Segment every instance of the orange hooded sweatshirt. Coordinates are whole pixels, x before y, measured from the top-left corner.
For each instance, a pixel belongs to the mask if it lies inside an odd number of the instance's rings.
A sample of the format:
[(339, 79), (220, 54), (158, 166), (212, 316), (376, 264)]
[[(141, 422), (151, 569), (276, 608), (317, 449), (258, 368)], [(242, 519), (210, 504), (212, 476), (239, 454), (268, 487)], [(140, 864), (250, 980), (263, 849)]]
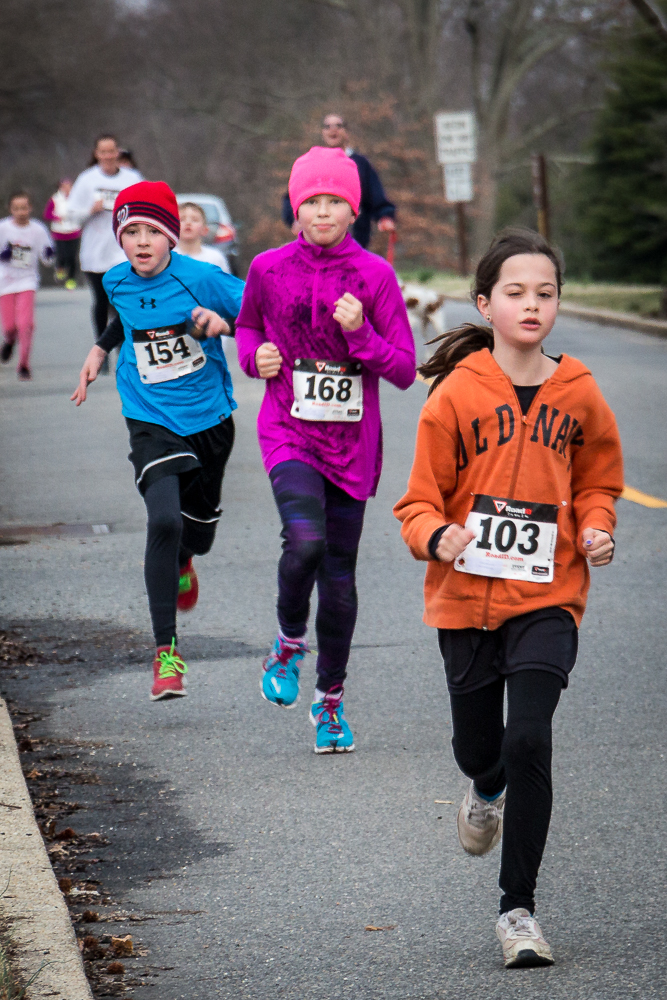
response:
[[(587, 526), (613, 534), (616, 521), (614, 502), (623, 489), (622, 453), (616, 421), (589, 370), (579, 361), (564, 354), (556, 372), (541, 385), (525, 417), (512, 385), (487, 348), (466, 356), (428, 398), (420, 415), (414, 462), (405, 496), (396, 505), (393, 512), (402, 523), (402, 536), (416, 559), (429, 560), (425, 580), (425, 622), (432, 627), (497, 629), (505, 620), (542, 607), (559, 606), (569, 611), (579, 626), (584, 611), (590, 580), (581, 534)], [(554, 558), (554, 577), (551, 583), (494, 578), (455, 571), (454, 564), (433, 560), (427, 547), (435, 530), (449, 523), (465, 524), (477, 493), (523, 502), (558, 505), (558, 532)]]

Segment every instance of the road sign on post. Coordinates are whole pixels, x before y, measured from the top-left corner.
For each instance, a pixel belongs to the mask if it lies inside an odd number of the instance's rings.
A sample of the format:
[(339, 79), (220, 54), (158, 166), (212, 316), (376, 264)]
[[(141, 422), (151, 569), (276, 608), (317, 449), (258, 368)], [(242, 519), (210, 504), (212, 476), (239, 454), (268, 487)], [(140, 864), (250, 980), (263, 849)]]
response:
[(435, 115), (435, 124), (437, 159), (440, 164), (472, 163), (476, 161), (476, 132), (475, 117), (472, 112), (460, 112), (452, 113), (440, 112)]
[(473, 200), (473, 191), (471, 163), (456, 163), (454, 164), (445, 164), (443, 168), (445, 189), (446, 200), (453, 203), (462, 202), (469, 202)]
[(462, 275), (466, 275), (468, 270), (465, 210), (463, 203), (473, 201), (474, 195), (471, 166), (476, 160), (476, 122), (473, 112), (441, 112), (434, 115), (437, 160), (443, 165), (443, 176), (446, 200), (455, 205), (457, 220), (457, 237), (459, 257), (459, 270)]

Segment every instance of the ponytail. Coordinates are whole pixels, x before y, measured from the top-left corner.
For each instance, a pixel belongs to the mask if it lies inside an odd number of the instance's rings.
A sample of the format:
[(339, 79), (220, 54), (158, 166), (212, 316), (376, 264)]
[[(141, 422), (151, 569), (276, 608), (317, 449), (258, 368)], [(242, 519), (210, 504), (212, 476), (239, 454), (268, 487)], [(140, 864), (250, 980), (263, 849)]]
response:
[(429, 396), (437, 387), (454, 369), (456, 364), (472, 353), (479, 351), (486, 348), (493, 352), (494, 344), (493, 330), (489, 327), (482, 326), (471, 323), (465, 323), (460, 326), (449, 331), (428, 342), (433, 343), (440, 341), (439, 346), (430, 359), (418, 368), (419, 374), (425, 379), (434, 379), (429, 389)]

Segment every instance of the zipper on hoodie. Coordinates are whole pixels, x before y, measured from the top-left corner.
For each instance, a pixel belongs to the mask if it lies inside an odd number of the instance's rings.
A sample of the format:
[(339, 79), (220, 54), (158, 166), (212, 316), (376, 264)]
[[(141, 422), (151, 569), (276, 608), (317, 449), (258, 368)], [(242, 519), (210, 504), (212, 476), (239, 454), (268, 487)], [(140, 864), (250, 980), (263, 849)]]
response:
[(314, 332), (317, 324), (317, 297), (319, 281), (319, 268), (316, 268), (314, 273), (311, 309), (311, 327)]
[[(505, 376), (508, 381), (518, 409), (521, 419), (518, 445), (511, 478), (509, 492), (509, 499), (515, 499), (514, 495), (522, 458), (526, 431), (528, 424), (528, 416), (533, 409), (545, 383), (548, 379), (541, 383), (526, 414), (522, 413), (521, 405), (511, 380), (508, 376)], [(482, 630), (488, 631), (488, 616), (493, 583), (495, 578), (489, 577), (487, 581), (487, 586), (484, 600), (482, 620), (483, 620)]]

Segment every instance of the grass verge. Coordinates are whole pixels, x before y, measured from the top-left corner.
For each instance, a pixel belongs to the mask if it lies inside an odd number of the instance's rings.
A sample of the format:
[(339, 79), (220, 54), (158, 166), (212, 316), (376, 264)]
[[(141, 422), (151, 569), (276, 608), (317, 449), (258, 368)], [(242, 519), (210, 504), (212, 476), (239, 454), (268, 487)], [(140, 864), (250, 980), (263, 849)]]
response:
[(6, 931), (0, 939), (0, 1000), (29, 1000), (28, 990), (41, 973), (43, 969), (48, 963), (43, 963), (27, 982), (23, 982), (21, 977), (15, 970), (12, 960), (12, 946)]
[[(637, 315), (646, 318), (660, 318), (661, 288), (656, 285), (627, 285), (608, 283), (565, 281), (562, 292), (562, 301), (568, 304)], [(469, 296), (473, 276), (465, 278), (450, 272), (436, 272), (423, 269), (414, 271), (401, 271), (399, 275), (401, 280), (421, 283), (436, 291), (451, 295)]]

